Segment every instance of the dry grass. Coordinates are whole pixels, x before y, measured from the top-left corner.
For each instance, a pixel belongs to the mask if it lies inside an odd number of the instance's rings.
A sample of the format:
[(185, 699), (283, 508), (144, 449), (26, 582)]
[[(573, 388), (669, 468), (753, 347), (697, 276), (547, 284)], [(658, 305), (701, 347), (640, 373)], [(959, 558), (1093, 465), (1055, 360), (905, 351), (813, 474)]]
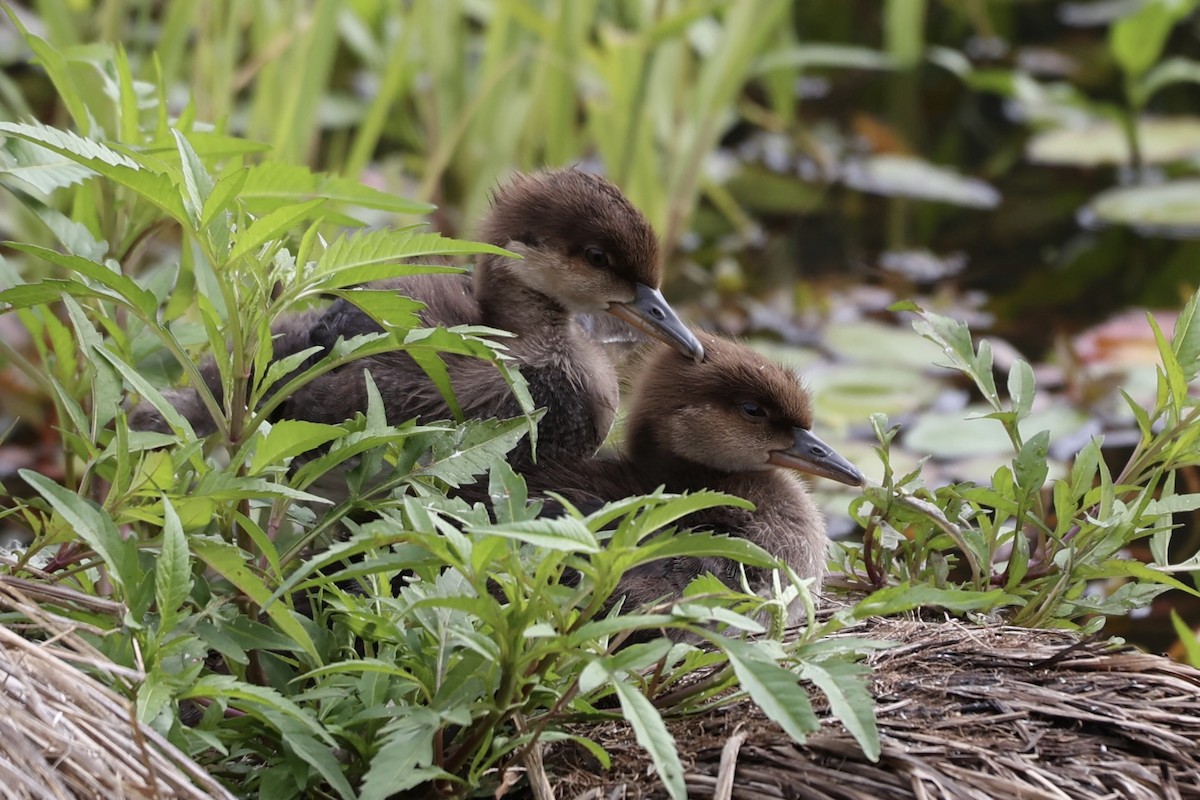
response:
[[(1165, 658), (1078, 639), (1068, 632), (898, 620), (875, 620), (839, 634), (891, 640), (899, 645), (871, 656), (883, 752), (879, 763), (868, 762), (843, 728), (831, 722), (800, 747), (747, 702), (719, 713), (676, 721), (672, 727), (686, 770), (690, 796), (758, 800), (817, 798), (824, 800), (931, 799), (935, 798), (1061, 800), (1200, 798), (1200, 672)], [(614, 769), (606, 774), (575, 750), (546, 754), (546, 766), (557, 779), (558, 797), (598, 800), (614, 796), (663, 796), (663, 791), (627, 727), (614, 722), (588, 732), (612, 753)]]
[[(196, 798), (233, 799), (215, 780), (152, 729), (136, 723), (133, 704), (72, 665), (77, 662), (107, 673), (118, 683), (131, 687), (141, 680), (140, 673), (114, 665), (77, 634), (82, 626), (44, 611), (29, 594), (43, 589), (17, 579), (1, 578), (0, 606), (29, 620), (39, 639), (34, 642), (9, 627), (0, 626), (0, 793), (3, 797), (64, 800), (78, 798)], [(56, 600), (92, 604), (109, 602), (80, 595)], [(42, 587), (61, 594), (66, 590)]]

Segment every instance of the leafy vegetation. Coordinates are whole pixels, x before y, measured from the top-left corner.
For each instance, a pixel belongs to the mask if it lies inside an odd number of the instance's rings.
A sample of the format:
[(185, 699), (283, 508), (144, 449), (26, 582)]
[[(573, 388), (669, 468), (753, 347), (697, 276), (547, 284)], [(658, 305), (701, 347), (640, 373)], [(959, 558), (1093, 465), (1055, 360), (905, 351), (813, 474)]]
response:
[[(119, 79), (114, 96), (86, 96), (66, 80), (56, 87), (85, 120), (111, 114), (122, 139), (103, 140), (36, 123), (0, 123), (0, 133), (23, 143), (44, 184), (69, 195), (74, 217), (56, 249), (10, 242), (11, 251), (46, 264), (27, 282), (13, 269), (0, 300), (37, 342), (37, 364), (5, 342), (1, 352), (43, 390), (58, 419), (67, 470), (61, 483), (28, 469), (20, 474), (35, 495), (15, 508), (33, 537), (7, 571), (46, 576), (71, 588), (62, 611), (88, 624), (98, 648), (117, 664), (145, 669), (133, 696), (139, 714), (240, 790), (265, 796), (383, 797), (433, 780), (456, 792), (473, 791), (522, 761), (539, 742), (570, 738), (605, 756), (566, 722), (621, 714), (631, 721), (673, 796), (683, 796), (682, 769), (661, 715), (732, 702), (738, 684), (798, 739), (818, 725), (797, 671), (829, 690), (868, 751), (876, 747), (863, 676), (841, 652), (818, 646), (819, 626), (785, 647), (778, 638), (791, 601), (813, 604), (803, 583), (785, 571), (775, 598), (732, 591), (713, 580), (698, 583), (683, 602), (620, 617), (608, 614), (609, 600), (625, 570), (681, 552), (724, 556), (767, 567), (774, 559), (747, 542), (669, 529), (683, 515), (710, 505), (745, 501), (709, 494), (631, 498), (591, 513), (544, 520), (502, 457), (530, 427), (532, 418), (389, 427), (377, 391), (364, 415), (338, 426), (269, 418), (280, 401), (308, 381), (365, 354), (404, 349), (450, 397), (442, 353), (466, 354), (491, 361), (529, 405), (520, 375), (506, 365), (498, 330), (420, 328), (414, 301), (351, 288), (366, 281), (446, 268), (420, 265), (422, 258), (496, 250), (408, 228), (322, 236), (327, 221), (348, 222), (355, 206), (409, 212), (421, 209), (373, 190), (275, 162), (241, 165), (239, 140), (173, 127), (151, 108), (139, 111), (132, 82)], [(270, 325), (320, 296), (345, 296), (382, 321), (386, 331), (346, 341), (293, 377), (309, 351), (271, 364)], [(217, 431), (202, 441), (160, 390), (180, 373), (199, 391)], [(172, 434), (130, 430), (123, 400), (131, 393), (159, 410)], [(447, 499), (444, 491), (490, 471), (494, 511)], [(632, 633), (672, 628), (716, 646), (710, 651), (660, 638), (622, 648)], [(197, 376), (196, 353), (213, 353), (224, 387), (215, 397)], [(345, 480), (350, 498), (334, 507), (313, 486), (322, 479)], [(148, 243), (170, 234), (182, 241), (166, 258), (141, 261)], [(123, 613), (98, 618), (85, 598), (99, 593), (122, 604)], [(772, 635), (755, 643), (717, 635), (713, 625)], [(370, 509), (371, 522), (353, 522), (353, 512)], [(193, 726), (180, 722), (189, 707), (200, 717)], [(567, 568), (580, 578), (570, 586), (560, 581)]]
[[(1172, 341), (1164, 336), (1152, 318), (1162, 362), (1156, 406), (1148, 411), (1126, 396), (1142, 437), (1121, 472), (1113, 477), (1102, 455), (1102, 440), (1095, 436), (1076, 456), (1069, 475), (1048, 482), (1048, 430), (1029, 435), (1021, 429), (1033, 409), (1035, 389), (1032, 367), (1020, 359), (1009, 370), (1006, 399), (996, 386), (992, 353), (986, 340), (975, 346), (964, 323), (917, 309), (916, 330), (941, 347), (950, 367), (970, 378), (993, 411), (980, 417), (1000, 423), (1014, 448), (1011, 463), (998, 469), (987, 486), (965, 483), (926, 487), (919, 467), (903, 475), (895, 474), (890, 463), (890, 445), (897, 432), (882, 414), (872, 417), (885, 474), (881, 486), (868, 488), (853, 510), (865, 530), (863, 544), (844, 546), (842, 569), (860, 585), (879, 590), (859, 604), (859, 613), (891, 613), (909, 607), (930, 604), (984, 613), (1000, 611), (1013, 624), (1045, 627), (1086, 621), (1085, 630), (1098, 631), (1108, 615), (1121, 615), (1142, 607), (1171, 587), (1200, 597), (1200, 593), (1171, 574), (1200, 570), (1200, 552), (1171, 564), (1172, 514), (1200, 508), (1200, 494), (1175, 492), (1177, 473), (1200, 462), (1200, 404), (1187, 388), (1200, 370), (1200, 329), (1194, 320), (1200, 293), (1182, 311)], [(1129, 545), (1148, 536), (1153, 563), (1148, 565), (1128, 554)], [(1115, 582), (1119, 587), (1098, 594), (1086, 591), (1096, 581)]]
[[(5, 516), (30, 534), (2, 570), (56, 585), (43, 601), (76, 621), (107, 658), (147, 676), (130, 694), (139, 718), (154, 725), (244, 796), (382, 797), (432, 781), (444, 793), (492, 792), (537, 766), (542, 744), (571, 741), (608, 763), (585, 723), (626, 718), (672, 796), (684, 796), (682, 768), (665, 720), (749, 698), (798, 741), (818, 725), (809, 694), (816, 689), (870, 757), (879, 756), (866, 674), (854, 661), (870, 644), (822, 639), (851, 617), (934, 606), (994, 615), (1022, 624), (1098, 627), (1105, 616), (1144, 606), (1167, 587), (1196, 592), (1174, 576), (1200, 570), (1194, 554), (1172, 560), (1172, 514), (1199, 508), (1198, 494), (1176, 492), (1178, 470), (1197, 465), (1197, 402), (1187, 389), (1200, 368), (1194, 298), (1169, 339), (1156, 329), (1162, 364), (1154, 408), (1129, 401), (1141, 442), (1115, 477), (1096, 438), (1052, 481), (1045, 432), (1031, 430), (1033, 368), (1017, 360), (1002, 392), (986, 340), (975, 345), (964, 323), (918, 309), (917, 327), (971, 383), (1012, 445), (1013, 458), (987, 484), (924, 485), (920, 467), (893, 469), (893, 426), (874, 417), (885, 479), (853, 504), (865, 541), (836, 547), (844, 587), (867, 598), (783, 639), (784, 608), (813, 602), (806, 586), (783, 568), (774, 596), (762, 598), (701, 578), (680, 602), (618, 615), (605, 610), (622, 572), (679, 551), (771, 564), (757, 547), (672, 526), (690, 511), (737, 498), (656, 494), (546, 519), (502, 456), (537, 425), (534, 408), (524, 418), (387, 426), (377, 393), (366, 413), (339, 426), (269, 418), (281, 400), (302, 384), (366, 354), (406, 349), (451, 398), (441, 355), (464, 354), (490, 361), (522, 396), (522, 377), (505, 362), (502, 332), (476, 328), (421, 329), (413, 301), (356, 289), (367, 280), (449, 269), (442, 260), (491, 249), (415, 227), (352, 229), (433, 215), (444, 230), (476, 216), (488, 188), (510, 168), (596, 157), (630, 193), (685, 262), (707, 265), (706, 286), (741, 288), (728, 254), (757, 240), (754, 216), (836, 207), (834, 186), (887, 196), (885, 247), (899, 249), (968, 208), (995, 208), (1002, 196), (991, 183), (918, 158), (919, 119), (894, 152), (848, 153), (821, 131), (795, 133), (803, 99), (793, 88), (822, 70), (883, 72), (904, 118), (915, 110), (913, 73), (931, 68), (955, 77), (963, 91), (1004, 96), (1027, 113), (1030, 153), (1052, 162), (1068, 111), (1117, 122), (1118, 158), (1148, 180), (1156, 121), (1141, 118), (1160, 95), (1196, 79), (1195, 61), (1169, 54), (1168, 38), (1196, 4), (1152, 0), (1111, 21), (1107, 55), (1124, 77), (1121, 97), (1096, 100), (1083, 85), (1040, 82), (1019, 69), (982, 69), (937, 43), (920, 21), (937, 4), (900, 0), (884, 3), (882, 50), (852, 43), (853, 10), (805, 9), (775, 0), (661, 3), (417, 3), (399, 20), (385, 3), (342, 3), (168, 4), (160, 12), (110, 2), (80, 14), (71, 3), (43, 0), (34, 13), (7, 10), (55, 92), (49, 110), (8, 75), (0, 76), (0, 185), (19, 202), (4, 207), (14, 231), (0, 266), (0, 317), (29, 340), (0, 336), (0, 359), (25, 382), (25, 404), (55, 427), (58, 473), (25, 468)], [(383, 323), (386, 332), (347, 341), (296, 375), (309, 353), (271, 365), (271, 323), (328, 297), (347, 297)], [(724, 171), (713, 150), (742, 140), (761, 147), (788, 130), (787, 169), (767, 171), (752, 158)], [(162, 392), (180, 381), (198, 389), (217, 431), (201, 439)], [(149, 402), (170, 422), (170, 435), (129, 430), (129, 397)], [(1164, 207), (1110, 213), (1103, 193), (1089, 207), (1101, 218), (1149, 226)], [(489, 480), (491, 510), (446, 497), (449, 488)], [(802, 40), (796, 32), (820, 12), (845, 43)], [(219, 397), (202, 388), (196, 363), (215, 357), (224, 385)], [(403, 194), (358, 182), (370, 167), (372, 183), (418, 178)], [(348, 499), (332, 503), (321, 487), (331, 480), (348, 486)], [(1129, 557), (1127, 547), (1147, 538), (1154, 564)], [(813, 161), (819, 181), (787, 174)], [(665, 628), (685, 642), (638, 635)], [(999, 176), (1006, 156), (979, 170)], [(738, 140), (747, 124), (764, 135)]]

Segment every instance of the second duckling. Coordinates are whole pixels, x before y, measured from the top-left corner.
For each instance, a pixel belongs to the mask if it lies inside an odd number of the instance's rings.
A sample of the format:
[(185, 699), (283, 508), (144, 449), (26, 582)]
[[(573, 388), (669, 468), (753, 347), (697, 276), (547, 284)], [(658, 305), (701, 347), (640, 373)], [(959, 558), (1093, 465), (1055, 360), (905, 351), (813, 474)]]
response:
[[(660, 346), (647, 357), (637, 379), (626, 427), (626, 440), (621, 457), (583, 459), (546, 465), (527, 477), (532, 492), (556, 491), (574, 504), (590, 507), (629, 496), (648, 493), (660, 486), (673, 493), (716, 490), (754, 502), (755, 510), (723, 506), (697, 512), (683, 519), (680, 525), (741, 537), (756, 543), (792, 567), (800, 577), (814, 579), (813, 590), (818, 589), (826, 571), (825, 522), (798, 474), (804, 472), (856, 487), (865, 484), (864, 474), (812, 433), (812, 399), (795, 374), (745, 346), (707, 334), (700, 336), (707, 358), (700, 364)], [(683, 557), (654, 562), (627, 573), (618, 591), (628, 609), (680, 594), (691, 580), (707, 571), (732, 588), (740, 587), (740, 565), (724, 558)], [(770, 570), (747, 567), (746, 573), (755, 592), (769, 589)]]

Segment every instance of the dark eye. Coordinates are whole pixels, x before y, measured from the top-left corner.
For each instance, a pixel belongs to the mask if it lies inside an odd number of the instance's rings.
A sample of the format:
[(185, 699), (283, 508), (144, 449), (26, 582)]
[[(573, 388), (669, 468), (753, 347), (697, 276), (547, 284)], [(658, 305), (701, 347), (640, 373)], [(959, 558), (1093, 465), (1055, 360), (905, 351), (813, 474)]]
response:
[(750, 402), (745, 402), (740, 405), (742, 413), (749, 418), (756, 419), (764, 419), (768, 416), (766, 410), (756, 403)]
[(603, 249), (594, 246), (590, 246), (585, 249), (584, 254), (587, 261), (592, 267), (599, 269), (605, 269), (609, 267), (610, 261), (608, 256)]

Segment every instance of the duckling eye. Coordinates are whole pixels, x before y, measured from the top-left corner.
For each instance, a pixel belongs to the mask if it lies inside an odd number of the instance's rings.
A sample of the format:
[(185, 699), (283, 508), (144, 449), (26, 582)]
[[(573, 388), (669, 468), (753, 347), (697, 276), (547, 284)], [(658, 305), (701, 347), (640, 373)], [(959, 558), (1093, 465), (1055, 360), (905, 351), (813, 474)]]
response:
[(606, 269), (610, 266), (610, 261), (608, 256), (602, 248), (591, 246), (585, 249), (584, 254), (587, 261), (592, 267), (599, 269)]
[(740, 405), (741, 412), (747, 417), (753, 419), (765, 419), (767, 416), (767, 411), (757, 404), (752, 402), (745, 402)]

